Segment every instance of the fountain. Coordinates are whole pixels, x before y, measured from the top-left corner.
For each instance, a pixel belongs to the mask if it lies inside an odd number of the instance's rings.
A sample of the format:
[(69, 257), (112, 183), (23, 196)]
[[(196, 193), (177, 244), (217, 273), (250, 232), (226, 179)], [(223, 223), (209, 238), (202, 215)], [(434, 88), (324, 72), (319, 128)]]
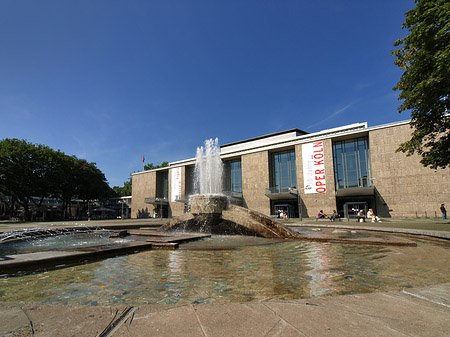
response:
[(203, 232), (215, 234), (235, 234), (261, 236), (267, 238), (296, 238), (297, 234), (271, 218), (259, 212), (235, 205), (231, 205), (228, 199), (222, 192), (222, 187), (223, 165), (220, 156), (220, 148), (218, 144), (218, 138), (214, 139), (205, 140), (205, 146), (197, 149), (195, 169), (195, 179), (194, 186), (197, 194), (190, 197), (190, 212), (178, 217), (171, 219), (167, 224), (160, 227), (157, 231), (186, 231)]
[[(61, 251), (32, 248), (32, 252), (14, 252), (16, 247), (6, 247), (8, 243), (15, 244), (39, 238), (59, 238), (79, 234), (105, 233), (101, 228), (93, 227), (38, 229), (10, 232), (0, 235), (0, 246), (5, 245), (3, 253), (0, 248), (0, 280), (2, 284), (1, 301), (17, 302), (54, 303), (93, 305), (114, 305), (220, 303), (277, 300), (295, 300), (304, 298), (400, 289), (407, 287), (446, 282), (450, 276), (445, 264), (450, 255), (447, 242), (422, 238), (404, 238), (385, 233), (380, 234), (334, 228), (303, 228), (289, 229), (264, 214), (231, 204), (222, 191), (222, 168), (217, 140), (209, 140), (197, 151), (196, 182), (197, 193), (190, 198), (190, 211), (159, 228), (157, 234), (152, 230), (146, 233), (140, 222), (134, 232), (129, 224), (123, 226), (118, 234), (130, 234), (127, 240), (85, 247), (63, 247)], [(163, 231), (192, 231), (196, 234), (160, 233)], [(199, 232), (218, 234), (240, 234), (236, 235), (210, 235)], [(194, 242), (188, 235), (202, 239)]]

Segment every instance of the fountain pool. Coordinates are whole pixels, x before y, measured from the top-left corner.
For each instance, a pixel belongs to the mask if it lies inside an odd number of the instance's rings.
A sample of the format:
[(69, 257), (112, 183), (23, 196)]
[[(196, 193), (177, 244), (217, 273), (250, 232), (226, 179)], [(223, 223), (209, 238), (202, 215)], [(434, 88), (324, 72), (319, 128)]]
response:
[(417, 243), (417, 247), (362, 245), (318, 242), (292, 241), (239, 236), (213, 236), (212, 238), (180, 245), (180, 250), (170, 251), (152, 250), (59, 269), (36, 273), (12, 276), (0, 275), (0, 301), (95, 305), (137, 305), (149, 303), (161, 304), (215, 303), (274, 301), (393, 290), (447, 282), (450, 277), (450, 268), (447, 262), (450, 258), (450, 247), (446, 241), (417, 238), (409, 238)]
[(126, 239), (111, 237), (116, 236), (114, 232), (106, 230), (94, 230), (96, 231), (82, 232), (71, 231), (72, 232), (53, 235), (49, 235), (37, 238), (33, 237), (25, 238), (27, 239), (14, 240), (0, 244), (0, 256), (4, 255), (23, 254), (48, 251), (54, 251), (98, 246), (105, 245), (110, 245), (124, 242)]

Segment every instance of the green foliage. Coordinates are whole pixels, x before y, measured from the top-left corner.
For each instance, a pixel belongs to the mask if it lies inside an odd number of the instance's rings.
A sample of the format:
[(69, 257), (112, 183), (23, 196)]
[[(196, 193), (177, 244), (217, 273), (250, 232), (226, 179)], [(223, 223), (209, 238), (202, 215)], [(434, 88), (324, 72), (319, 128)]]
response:
[(410, 155), (417, 153), (422, 156), (421, 163), (434, 169), (447, 167), (450, 163), (450, 118), (449, 114), (450, 106), (450, 2), (446, 0), (415, 0), (416, 7), (407, 12), (405, 21), (401, 28), (409, 30), (409, 35), (396, 41), (394, 46), (399, 47), (391, 53), (397, 57), (394, 63), (404, 71), (395, 89), (400, 91), (399, 100), (404, 100), (398, 108), (399, 112), (411, 111), (411, 126), (413, 130), (410, 140), (402, 144), (397, 151), (401, 151)]
[(118, 195), (121, 196), (131, 196), (132, 194), (132, 177), (130, 176), (128, 180), (124, 182), (124, 184), (122, 187), (116, 186), (113, 187), (114, 192)]
[(69, 156), (43, 145), (37, 145), (29, 143), (24, 140), (12, 139), (5, 139), (0, 142), (0, 193), (11, 197), (24, 207), (26, 219), (30, 218), (29, 207), (30, 202), (36, 203), (35, 198), (54, 197), (60, 198), (63, 202), (64, 212), (72, 199), (77, 198), (84, 200), (101, 199), (108, 196), (111, 192), (103, 173), (96, 167), (95, 163), (89, 163), (83, 159), (79, 159), (74, 156)]
[(168, 167), (169, 165), (170, 164), (166, 161), (164, 161), (159, 165), (154, 166), (153, 163), (146, 164), (144, 167), (144, 170), (151, 170), (159, 168)]

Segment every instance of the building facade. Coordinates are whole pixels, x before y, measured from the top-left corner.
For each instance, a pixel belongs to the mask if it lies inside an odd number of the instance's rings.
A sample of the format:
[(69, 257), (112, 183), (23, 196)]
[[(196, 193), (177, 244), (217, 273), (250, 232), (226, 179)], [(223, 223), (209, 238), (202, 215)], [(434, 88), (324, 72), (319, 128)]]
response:
[[(395, 152), (399, 145), (410, 138), (411, 129), (407, 121), (370, 127), (365, 123), (358, 123), (310, 134), (298, 129), (294, 129), (223, 145), (220, 152), (224, 167), (223, 192), (229, 196), (232, 202), (268, 215), (277, 215), (282, 209), (292, 218), (315, 218), (320, 209), (329, 214), (336, 209), (341, 217), (350, 218), (355, 216), (355, 210), (372, 208), (379, 216), (397, 218), (440, 217), (439, 206), (443, 203), (450, 204), (450, 169), (433, 170), (422, 166), (419, 155), (409, 156)], [(194, 176), (195, 158), (170, 163), (168, 167), (132, 174), (132, 197), (131, 214), (132, 218), (179, 216), (186, 211), (188, 197), (194, 193)]]

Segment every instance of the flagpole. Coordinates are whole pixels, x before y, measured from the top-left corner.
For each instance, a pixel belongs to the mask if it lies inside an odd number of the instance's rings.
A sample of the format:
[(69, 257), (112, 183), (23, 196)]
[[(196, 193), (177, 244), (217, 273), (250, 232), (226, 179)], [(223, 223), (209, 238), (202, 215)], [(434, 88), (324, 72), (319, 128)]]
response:
[(143, 155), (142, 162), (143, 167), (143, 171), (145, 171), (145, 155)]

